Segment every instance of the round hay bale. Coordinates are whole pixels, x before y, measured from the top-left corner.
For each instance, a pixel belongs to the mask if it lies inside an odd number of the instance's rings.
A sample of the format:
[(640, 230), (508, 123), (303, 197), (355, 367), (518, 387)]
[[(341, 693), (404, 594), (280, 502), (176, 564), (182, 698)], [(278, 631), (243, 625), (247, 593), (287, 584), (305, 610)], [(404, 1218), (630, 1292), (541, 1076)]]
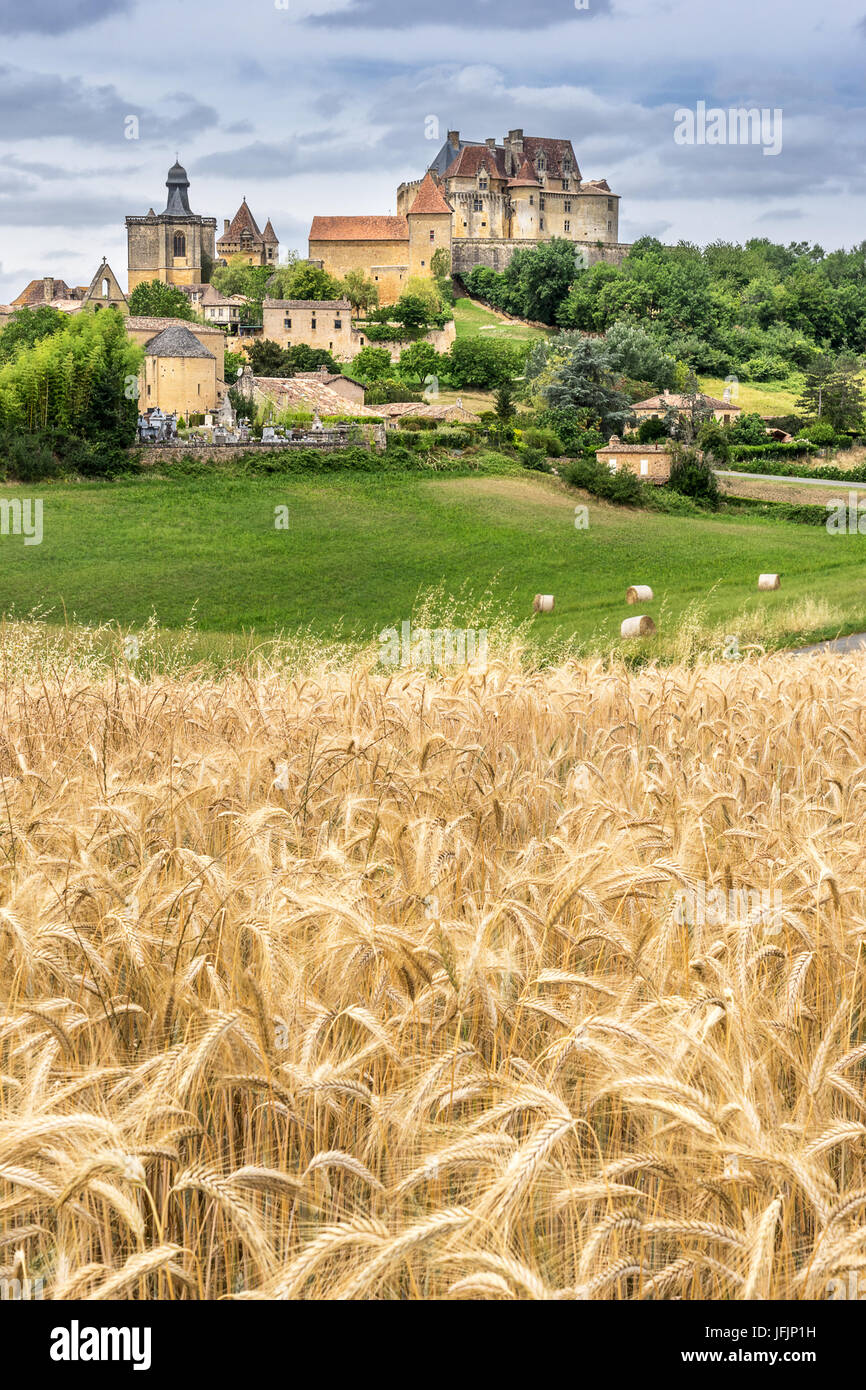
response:
[(780, 577), (778, 573), (759, 574), (758, 585), (758, 590), (776, 590), (780, 588)]
[(627, 589), (626, 598), (627, 603), (631, 605), (641, 602), (646, 602), (653, 601), (654, 597), (652, 588), (648, 585), (632, 585)]
[(621, 625), (621, 638), (629, 638), (654, 634), (657, 630), (656, 625), (651, 617), (647, 615), (640, 615), (624, 619)]
[(548, 595), (536, 594), (533, 603), (533, 608), (535, 612), (550, 612), (554, 610), (554, 595)]

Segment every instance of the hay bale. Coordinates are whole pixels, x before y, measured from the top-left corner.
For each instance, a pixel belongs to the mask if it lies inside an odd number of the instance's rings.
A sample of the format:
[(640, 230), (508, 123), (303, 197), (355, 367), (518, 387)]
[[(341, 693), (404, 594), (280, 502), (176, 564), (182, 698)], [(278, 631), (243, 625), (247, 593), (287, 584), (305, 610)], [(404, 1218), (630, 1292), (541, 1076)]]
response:
[(621, 638), (629, 638), (654, 634), (657, 630), (656, 625), (651, 617), (647, 615), (640, 615), (624, 619), (621, 625)]
[(536, 594), (533, 603), (533, 608), (535, 612), (551, 612), (554, 608), (554, 595), (546, 595)]
[(648, 602), (653, 601), (654, 597), (653, 591), (651, 587), (647, 585), (632, 585), (627, 589), (626, 598), (627, 603), (631, 605), (641, 602)]
[(780, 577), (778, 573), (759, 574), (758, 585), (758, 590), (776, 590), (780, 588)]

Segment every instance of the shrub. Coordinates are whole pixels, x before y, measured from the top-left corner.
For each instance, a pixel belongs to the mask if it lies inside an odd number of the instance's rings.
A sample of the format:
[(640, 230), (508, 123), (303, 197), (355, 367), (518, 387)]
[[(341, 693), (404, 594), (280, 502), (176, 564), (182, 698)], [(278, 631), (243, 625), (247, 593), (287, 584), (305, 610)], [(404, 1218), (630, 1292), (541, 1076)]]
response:
[(560, 458), (563, 453), (563, 445), (559, 438), (553, 430), (530, 427), (523, 430), (522, 435), (524, 444), (541, 451), (549, 457)]
[(653, 443), (667, 436), (667, 432), (664, 420), (658, 417), (651, 417), (641, 421), (637, 433), (639, 443)]
[(721, 494), (715, 474), (707, 462), (700, 457), (694, 450), (675, 447), (668, 487), (673, 491), (715, 508), (719, 505)]
[(628, 470), (611, 473), (607, 467), (594, 459), (586, 458), (575, 460), (565, 467), (565, 476), (568, 481), (600, 498), (624, 505), (640, 505), (644, 502), (645, 491), (638, 477)]
[(526, 468), (535, 471), (545, 472), (549, 470), (546, 454), (541, 448), (525, 445), (520, 450), (520, 462)]

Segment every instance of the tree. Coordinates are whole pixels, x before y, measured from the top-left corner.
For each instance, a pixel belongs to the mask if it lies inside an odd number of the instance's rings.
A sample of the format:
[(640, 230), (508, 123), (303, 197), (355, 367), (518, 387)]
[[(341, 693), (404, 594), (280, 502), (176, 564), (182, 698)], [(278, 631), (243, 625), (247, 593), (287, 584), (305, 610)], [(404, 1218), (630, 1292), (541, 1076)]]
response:
[(294, 264), (278, 269), (270, 278), (268, 285), (268, 293), (271, 298), (291, 300), (305, 300), (312, 301), (335, 300), (344, 298), (344, 287), (342, 282), (324, 270), (305, 261), (299, 261)]
[(370, 383), (383, 380), (391, 375), (392, 371), (391, 356), (388, 349), (366, 346), (358, 352), (351, 365), (352, 376), (366, 383)]
[(192, 321), (195, 317), (191, 302), (180, 288), (155, 280), (148, 282), (143, 282), (136, 286), (129, 296), (129, 304), (130, 314), (138, 316), (168, 317)]
[(611, 368), (609, 352), (604, 340), (587, 338), (577, 333), (561, 333), (558, 337), (534, 344), (526, 366), (527, 390), (554, 411), (574, 411), (584, 424), (597, 424), (606, 435), (623, 430), (632, 414), (629, 399), (615, 387), (615, 375)]
[(670, 489), (714, 508), (718, 506), (720, 498), (720, 491), (717, 479), (708, 461), (702, 458), (696, 450), (674, 445), (673, 450), (673, 458), (668, 485)]
[(828, 422), (838, 434), (862, 428), (864, 405), (864, 391), (859, 375), (859, 364), (856, 359), (825, 355), (818, 358), (806, 375), (803, 391), (796, 405), (797, 412)]
[(729, 431), (714, 418), (704, 421), (698, 432), (698, 443), (705, 459), (710, 459), (719, 466), (725, 463), (730, 459), (730, 446)]
[(347, 272), (343, 282), (344, 295), (348, 299), (353, 310), (357, 313), (377, 307), (379, 302), (379, 288), (373, 280), (365, 276), (361, 269), (352, 269)]
[(245, 345), (250, 364), (255, 375), (270, 377), (286, 377), (292, 375), (292, 369), (289, 363), (285, 349), (271, 339), (251, 339)]
[(399, 368), (401, 376), (422, 382), (430, 375), (436, 375), (439, 369), (440, 355), (432, 345), (424, 341), (419, 341), (412, 344), (401, 352), (399, 360)]
[(387, 312), (390, 321), (401, 324), (406, 329), (416, 329), (426, 328), (435, 314), (429, 296), (414, 292), (405, 292)]
[(18, 310), (0, 332), (0, 364), (13, 360), (20, 350), (30, 347), (43, 338), (62, 331), (68, 322), (68, 316), (46, 304), (34, 310), (25, 308)]
[(511, 383), (505, 382), (497, 390), (495, 396), (495, 413), (498, 420), (502, 425), (507, 425), (516, 413), (514, 403)]

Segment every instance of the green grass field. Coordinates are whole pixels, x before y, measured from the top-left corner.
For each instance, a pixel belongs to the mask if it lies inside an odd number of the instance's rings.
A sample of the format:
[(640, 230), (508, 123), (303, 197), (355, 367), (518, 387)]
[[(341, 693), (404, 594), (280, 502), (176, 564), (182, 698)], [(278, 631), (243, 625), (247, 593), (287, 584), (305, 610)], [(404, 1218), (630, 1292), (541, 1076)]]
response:
[(526, 324), (509, 322), (494, 311), (468, 298), (457, 299), (454, 309), (455, 330), (458, 337), (478, 336), (495, 338), (515, 342), (533, 341), (547, 336), (546, 331)]
[[(239, 636), (252, 630), (261, 638), (306, 627), (327, 638), (339, 627), (366, 640), (410, 617), (419, 593), (438, 584), (480, 595), (487, 587), (516, 618), (528, 616), (536, 591), (556, 595), (556, 612), (533, 620), (533, 639), (576, 636), (592, 650), (609, 651), (629, 610), (623, 596), (630, 583), (651, 583), (656, 595), (650, 611), (661, 627), (660, 655), (680, 623), (707, 633), (721, 625), (771, 645), (866, 628), (866, 536), (829, 536), (824, 529), (739, 516), (678, 517), (612, 507), (589, 500), (589, 529), (575, 529), (574, 509), (581, 497), (553, 479), (536, 475), (425, 478), (416, 475), (241, 478), (216, 474), (204, 479), (142, 477), (118, 482), (44, 485), (44, 541), (27, 547), (20, 536), (0, 535), (3, 559), (2, 610), (20, 617), (35, 609), (50, 610), (51, 620), (141, 626), (153, 612), (163, 627), (178, 630), (195, 610), (199, 654), (224, 654)], [(778, 593), (757, 594), (758, 572), (781, 571), (784, 585)], [(288, 506), (289, 528), (275, 529), (277, 506)]]

